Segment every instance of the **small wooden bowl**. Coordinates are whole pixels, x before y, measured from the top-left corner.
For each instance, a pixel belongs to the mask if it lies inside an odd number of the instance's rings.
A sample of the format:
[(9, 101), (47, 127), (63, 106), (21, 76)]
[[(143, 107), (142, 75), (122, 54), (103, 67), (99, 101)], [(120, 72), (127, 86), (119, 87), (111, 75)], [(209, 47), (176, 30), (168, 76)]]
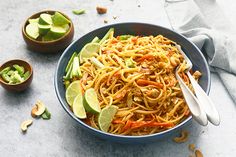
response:
[(39, 41), (31, 38), (27, 35), (25, 30), (27, 25), (29, 24), (29, 19), (37, 18), (43, 13), (54, 14), (56, 11), (48, 10), (44, 11), (42, 11), (35, 14), (29, 17), (25, 22), (22, 28), (22, 34), (25, 41), (29, 49), (37, 52), (46, 53), (56, 53), (61, 51), (65, 49), (71, 42), (73, 38), (74, 34), (74, 26), (71, 20), (68, 16), (61, 12), (57, 11), (66, 17), (66, 18), (70, 20), (69, 29), (65, 35), (58, 39), (50, 41)]
[(2, 86), (4, 88), (9, 91), (13, 91), (18, 92), (22, 91), (28, 88), (30, 85), (32, 81), (33, 77), (33, 70), (30, 64), (27, 62), (23, 60), (15, 59), (16, 60), (11, 60), (6, 62), (2, 65), (0, 67), (0, 71), (4, 69), (5, 68), (10, 66), (11, 68), (14, 64), (18, 64), (19, 66), (23, 66), (26, 70), (30, 72), (30, 76), (23, 82), (18, 84), (9, 84), (4, 81), (0, 75), (0, 83)]

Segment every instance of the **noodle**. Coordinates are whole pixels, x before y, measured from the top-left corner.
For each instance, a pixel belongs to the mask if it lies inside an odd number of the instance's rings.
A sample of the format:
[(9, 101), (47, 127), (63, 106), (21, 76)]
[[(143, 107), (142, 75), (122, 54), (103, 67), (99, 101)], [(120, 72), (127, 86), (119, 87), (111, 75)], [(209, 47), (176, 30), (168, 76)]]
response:
[[(80, 66), (83, 78), (81, 82), (84, 91), (90, 88), (94, 88), (96, 92), (102, 109), (111, 104), (119, 107), (108, 131), (109, 133), (127, 135), (144, 135), (156, 133), (166, 130), (175, 126), (180, 123), (189, 116), (190, 112), (184, 99), (179, 85), (177, 80), (175, 77), (175, 70), (180, 64), (179, 73), (185, 82), (191, 89), (191, 85), (189, 79), (183, 71), (186, 69), (186, 63), (177, 48), (175, 47), (176, 43), (160, 35), (155, 36), (132, 36), (125, 40), (120, 40), (119, 36), (115, 37), (111, 36), (101, 44), (100, 52), (94, 57), (105, 66), (102, 68), (98, 68), (92, 63), (90, 59), (85, 59), (83, 63)], [(98, 128), (97, 116), (89, 114), (85, 122), (93, 127)], [(130, 65), (127, 65), (128, 60)]]

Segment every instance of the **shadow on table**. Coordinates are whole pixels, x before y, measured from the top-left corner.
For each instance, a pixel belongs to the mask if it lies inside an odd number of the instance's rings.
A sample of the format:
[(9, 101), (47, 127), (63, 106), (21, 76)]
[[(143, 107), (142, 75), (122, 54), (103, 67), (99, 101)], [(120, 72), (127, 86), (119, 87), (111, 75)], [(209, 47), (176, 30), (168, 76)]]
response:
[(173, 137), (179, 136), (175, 134), (169, 137), (153, 143), (147, 144), (138, 144), (138, 145), (114, 143), (100, 139), (90, 134), (80, 127), (79, 127), (77, 123), (69, 118), (67, 118), (66, 124), (72, 126), (70, 127), (64, 128), (64, 131), (69, 133), (63, 136), (63, 146), (70, 152), (76, 156), (75, 154), (83, 156), (100, 156), (104, 157), (109, 156), (135, 157), (140, 157), (144, 156), (148, 157), (155, 156), (171, 156), (176, 153), (176, 157), (183, 156), (189, 156), (188, 145), (191, 142), (197, 143), (198, 137), (197, 135), (201, 134), (203, 128), (194, 122), (192, 122), (188, 125), (183, 128), (183, 130), (188, 130), (190, 133), (190, 140), (187, 142), (179, 144), (172, 141)]
[(28, 46), (25, 46), (25, 48), (27, 51), (26, 55), (27, 57), (28, 58), (29, 58), (31, 62), (35, 64), (35, 63), (39, 64), (41, 64), (39, 63), (44, 64), (45, 67), (46, 65), (49, 64), (57, 63), (60, 57), (63, 52), (64, 51), (61, 51), (57, 53), (42, 53), (34, 51), (31, 50), (26, 47)]
[(6, 90), (2, 88), (0, 89), (1, 97), (2, 97), (0, 101), (0, 103), (2, 99), (4, 104), (4, 105), (17, 106), (19, 106), (21, 104), (29, 104), (30, 100), (30, 96), (34, 94), (33, 93), (32, 83), (31, 86), (29, 86), (26, 90), (19, 92), (11, 92)]

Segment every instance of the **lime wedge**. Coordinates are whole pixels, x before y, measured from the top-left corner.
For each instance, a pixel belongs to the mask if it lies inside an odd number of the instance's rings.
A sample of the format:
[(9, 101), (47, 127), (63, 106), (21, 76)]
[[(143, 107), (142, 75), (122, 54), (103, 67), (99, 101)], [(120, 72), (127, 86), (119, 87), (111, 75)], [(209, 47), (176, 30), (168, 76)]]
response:
[(42, 37), (42, 41), (51, 41), (57, 39), (53, 37), (53, 33), (49, 31), (48, 30), (47, 34)]
[(67, 24), (71, 23), (70, 22), (68, 19), (58, 12), (55, 12), (55, 13), (52, 17), (53, 24), (56, 25), (61, 26)]
[(73, 104), (72, 108), (75, 115), (77, 117), (81, 119), (85, 119), (87, 117), (86, 114), (85, 109), (83, 105), (83, 101), (82, 92), (81, 90), (76, 97), (73, 103)]
[(94, 54), (97, 54), (99, 52), (100, 48), (100, 44), (98, 43), (89, 43), (85, 45), (80, 52), (80, 62), (82, 63), (84, 58), (90, 58), (94, 56)]
[(66, 30), (62, 27), (58, 26), (52, 26), (50, 30), (50, 31), (52, 34), (53, 38), (59, 38), (66, 34)]
[(52, 15), (44, 13), (42, 13), (41, 15), (40, 13), (39, 22), (38, 23), (42, 25), (51, 25), (52, 23)]
[(101, 110), (97, 96), (97, 95), (94, 89), (93, 88), (89, 88), (91, 89), (86, 90), (84, 96), (83, 103), (86, 111), (89, 112), (93, 113), (95, 114), (100, 112)]
[(30, 24), (31, 23), (38, 23), (39, 22), (39, 18), (35, 18), (37, 19), (30, 19), (28, 20)]
[(114, 117), (118, 109), (118, 107), (113, 105), (109, 105), (111, 106), (108, 106), (102, 109), (99, 115), (98, 120), (98, 124), (101, 130), (107, 132)]
[(81, 93), (82, 88), (81, 90), (81, 88), (80, 81), (75, 81), (71, 83), (68, 87), (66, 91), (66, 99), (69, 105), (72, 106), (75, 99), (78, 94)]
[(43, 35), (48, 34), (46, 33), (50, 30), (51, 26), (52, 25), (44, 25), (38, 24), (39, 34), (41, 35)]
[(67, 32), (68, 31), (70, 26), (68, 25), (70, 24), (64, 24), (66, 25), (62, 25), (62, 28)]
[(39, 35), (38, 24), (36, 23), (31, 23), (27, 25), (26, 28), (26, 32), (28, 36), (34, 39), (37, 39)]

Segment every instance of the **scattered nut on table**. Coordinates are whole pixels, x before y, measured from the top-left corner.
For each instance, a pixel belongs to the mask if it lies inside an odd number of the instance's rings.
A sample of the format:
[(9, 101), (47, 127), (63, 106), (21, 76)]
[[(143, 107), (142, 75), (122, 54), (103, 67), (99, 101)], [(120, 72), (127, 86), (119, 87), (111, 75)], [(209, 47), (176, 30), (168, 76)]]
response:
[(189, 148), (190, 151), (194, 151), (195, 149), (195, 145), (193, 144), (189, 144), (188, 148)]
[(105, 14), (107, 12), (107, 8), (99, 6), (97, 6), (96, 9), (98, 14)]
[(24, 132), (26, 132), (29, 125), (30, 126), (33, 122), (33, 120), (29, 119), (21, 123), (21, 130)]
[(108, 19), (107, 21), (105, 18), (104, 23), (108, 23)]
[(189, 132), (185, 130), (183, 130), (182, 132), (181, 130), (181, 135), (179, 137), (175, 137), (173, 140), (178, 143), (182, 143), (187, 141), (189, 136)]
[(32, 109), (31, 112), (31, 116), (34, 117), (34, 118), (43, 114), (46, 108), (44, 104), (42, 102), (38, 100), (35, 105)]
[(196, 150), (195, 152), (195, 156), (198, 157), (203, 157), (203, 155), (200, 150)]

